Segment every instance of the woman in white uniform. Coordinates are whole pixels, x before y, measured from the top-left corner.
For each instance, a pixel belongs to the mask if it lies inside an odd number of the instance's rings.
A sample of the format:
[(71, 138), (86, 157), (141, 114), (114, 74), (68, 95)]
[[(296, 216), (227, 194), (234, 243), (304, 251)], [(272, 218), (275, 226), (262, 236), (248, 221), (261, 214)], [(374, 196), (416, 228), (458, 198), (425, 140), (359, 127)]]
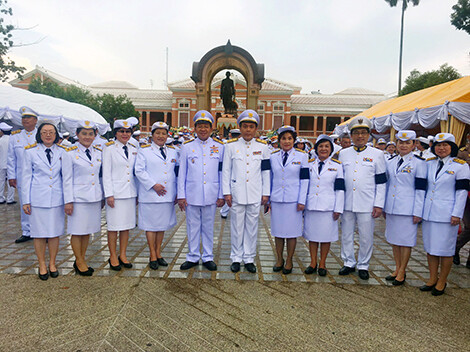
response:
[[(49, 276), (56, 278), (59, 274), (56, 265), (56, 257), (59, 247), (59, 237), (64, 234), (64, 224), (65, 220), (62, 181), (62, 166), (61, 159), (65, 149), (57, 144), (59, 137), (58, 132), (54, 124), (48, 121), (43, 121), (38, 128), (36, 136), (36, 143), (25, 147), (23, 163), (22, 185), (23, 211), (30, 216), (31, 236), (34, 240), (34, 245), (39, 264), (38, 276), (42, 280), (47, 280)], [(49, 249), (49, 268), (46, 264), (46, 242)]]
[(403, 130), (396, 134), (398, 154), (387, 161), (387, 187), (386, 200), (383, 214), (386, 219), (386, 226), (385, 237), (392, 246), (394, 259), (396, 266), (394, 272), (385, 278), (395, 286), (403, 285), (406, 277), (406, 269), (412, 250), (416, 243), (418, 224), (422, 219), (423, 207), (427, 184), (427, 169), (425, 160), (413, 153), (415, 146), (416, 133), (411, 130)]
[[(304, 232), (304, 236), (309, 242), (309, 247), (311, 259), (311, 264), (304, 270), (305, 274), (312, 274), (316, 272), (321, 276), (326, 276), (327, 272), (326, 265), (326, 260), (330, 247), (331, 242), (338, 241), (338, 219), (344, 208), (344, 194), (345, 186), (341, 162), (330, 157), (334, 150), (333, 140), (328, 135), (320, 135), (317, 139), (314, 148), (316, 157), (310, 159), (308, 164), (310, 173), (310, 180), (306, 206)], [(317, 263), (317, 254), (320, 243), (320, 264)]]
[(431, 291), (434, 296), (442, 295), (446, 287), (447, 277), (450, 272), (455, 251), (458, 228), (463, 215), (469, 189), (469, 182), (470, 172), (468, 164), (463, 160), (456, 158), (458, 151), (454, 136), (449, 133), (439, 133), (435, 138), (431, 150), (437, 157), (427, 159), (427, 178), (428, 188), (424, 204), (422, 232), (424, 248), (427, 254), (430, 276), (426, 284), (420, 287), (420, 291)]
[(150, 251), (150, 261), (149, 265), (151, 269), (156, 270), (160, 266), (168, 266), (167, 262), (162, 258), (161, 251), (161, 247), (165, 231), (176, 225), (175, 201), (176, 199), (176, 180), (178, 169), (177, 153), (173, 147), (165, 145), (168, 135), (168, 124), (159, 121), (152, 125), (152, 143), (141, 147), (138, 152), (135, 167), (135, 173), (138, 180), (138, 197), (139, 201), (138, 212), (138, 224), (139, 228), (145, 231)]
[[(293, 257), (296, 245), (297, 237), (302, 236), (302, 216), (305, 205), (308, 185), (308, 157), (306, 153), (299, 149), (294, 149), (294, 145), (296, 138), (296, 134), (295, 129), (291, 126), (282, 126), (279, 130), (279, 138), (281, 149), (273, 152), (270, 157), (271, 169), (271, 186), (270, 207), (272, 211), (271, 216), (271, 234), (275, 237), (275, 241), (277, 260), (273, 269), (274, 273), (282, 270), (283, 274), (291, 274), (293, 266)], [(287, 244), (287, 258), (284, 266), (283, 253), (285, 241)]]
[[(129, 230), (134, 228), (136, 223), (136, 202), (137, 192), (134, 171), (135, 162), (137, 154), (137, 145), (130, 142), (134, 124), (133, 117), (126, 120), (115, 120), (113, 126), (113, 132), (116, 139), (107, 143), (103, 153), (103, 183), (104, 195), (106, 199), (106, 213), (108, 232), (108, 246), (110, 254), (108, 261), (111, 269), (117, 271), (121, 270), (122, 266), (126, 268), (132, 268), (132, 264), (127, 259), (126, 252), (129, 236)], [(117, 243), (118, 231), (119, 235), (120, 255), (117, 255)]]
[(101, 231), (101, 209), (104, 205), (102, 201), (103, 195), (100, 177), (101, 172), (102, 156), (101, 148), (92, 145), (97, 133), (94, 122), (89, 121), (79, 121), (76, 133), (79, 141), (72, 147), (68, 148), (62, 159), (64, 199), (65, 205), (65, 212), (68, 216), (67, 233), (71, 234), (71, 245), (76, 259), (74, 263), (74, 269), (79, 275), (86, 276), (91, 276), (94, 272), (93, 268), (87, 266), (85, 257), (90, 235)]

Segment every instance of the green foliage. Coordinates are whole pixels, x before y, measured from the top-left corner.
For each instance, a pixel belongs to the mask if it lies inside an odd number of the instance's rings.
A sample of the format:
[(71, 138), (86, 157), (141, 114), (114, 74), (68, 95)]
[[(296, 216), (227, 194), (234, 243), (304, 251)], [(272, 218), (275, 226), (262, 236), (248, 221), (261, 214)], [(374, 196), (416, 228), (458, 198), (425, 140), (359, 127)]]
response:
[(463, 30), (469, 34), (470, 34), (470, 0), (458, 0), (458, 3), (451, 8), (455, 11), (451, 15), (451, 24), (460, 30)]
[(0, 0), (0, 80), (4, 82), (10, 79), (10, 73), (16, 73), (18, 77), (21, 77), (21, 73), (25, 71), (24, 67), (17, 66), (7, 55), (9, 51), (14, 45), (12, 35), (12, 31), (16, 28), (10, 24), (5, 24), (5, 20), (8, 16), (12, 16), (13, 12), (11, 8), (7, 4), (7, 0)]
[(61, 86), (55, 82), (47, 79), (42, 81), (39, 77), (35, 77), (29, 85), (29, 89), (31, 92), (43, 94), (63, 99), (72, 102), (81, 104), (89, 107), (101, 114), (111, 125), (116, 118), (126, 118), (132, 116), (138, 117), (139, 115), (130, 99), (124, 95), (115, 96), (110, 94), (94, 95), (89, 91), (73, 85)]
[[(402, 6), (403, 10), (407, 10), (406, 9), (409, 3), (412, 3), (414, 7), (415, 6), (419, 5), (420, 0), (402, 0), (403, 2)], [(384, 0), (392, 7), (396, 7), (398, 3), (398, 0)]]
[(457, 70), (454, 67), (450, 66), (447, 63), (440, 66), (438, 70), (429, 71), (422, 73), (415, 69), (411, 71), (409, 76), (405, 79), (405, 85), (401, 91), (399, 96), (404, 95), (426, 88), (447, 82), (456, 79), (461, 78), (461, 76)]

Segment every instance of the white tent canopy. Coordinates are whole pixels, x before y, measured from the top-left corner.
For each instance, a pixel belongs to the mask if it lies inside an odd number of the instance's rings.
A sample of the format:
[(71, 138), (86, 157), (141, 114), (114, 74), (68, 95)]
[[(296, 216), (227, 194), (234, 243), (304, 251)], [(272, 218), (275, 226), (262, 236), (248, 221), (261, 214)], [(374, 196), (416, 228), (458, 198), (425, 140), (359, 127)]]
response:
[(100, 114), (90, 108), (80, 104), (69, 102), (65, 100), (41, 94), (33, 93), (23, 89), (6, 86), (0, 86), (0, 121), (3, 121), (11, 125), (15, 128), (22, 128), (21, 117), (19, 110), (22, 106), (26, 106), (32, 109), (39, 114), (38, 120), (49, 119), (57, 121), (61, 132), (67, 131), (74, 135), (76, 128), (76, 121), (83, 120), (93, 121), (97, 124), (99, 133), (103, 134), (110, 130), (110, 126)]

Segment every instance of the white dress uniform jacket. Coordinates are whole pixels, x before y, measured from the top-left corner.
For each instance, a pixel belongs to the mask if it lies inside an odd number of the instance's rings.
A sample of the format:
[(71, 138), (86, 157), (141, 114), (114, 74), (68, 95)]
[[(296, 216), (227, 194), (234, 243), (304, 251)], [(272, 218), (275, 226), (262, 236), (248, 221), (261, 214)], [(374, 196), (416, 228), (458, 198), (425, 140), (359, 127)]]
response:
[(344, 210), (355, 212), (372, 212), (374, 207), (383, 208), (385, 203), (386, 183), (386, 169), (385, 160), (383, 152), (375, 148), (365, 146), (361, 148), (353, 147), (342, 149), (339, 153), (339, 161), (341, 161), (343, 166), (345, 183), (345, 205)]
[(422, 217), (423, 211), (424, 199), (426, 191), (427, 175), (427, 168), (425, 160), (411, 153), (407, 154), (409, 155), (404, 156), (402, 164), (397, 168), (399, 162), (401, 158), (400, 156), (395, 156), (391, 159), (387, 161), (387, 188), (386, 201), (384, 211), (388, 214), (410, 216)]
[(102, 166), (103, 182), (104, 196), (107, 198), (112, 196), (116, 199), (123, 199), (132, 198), (137, 196), (137, 188), (134, 173), (134, 168), (137, 156), (137, 147), (129, 142), (127, 144), (128, 157), (126, 157), (123, 144), (117, 140), (106, 143), (106, 147), (103, 151), (103, 162)]
[(97, 134), (93, 142), (92, 141), (92, 146), (95, 146), (102, 150), (105, 146), (105, 145), (108, 141), (107, 139), (103, 137), (98, 134)]
[(329, 158), (325, 160), (320, 175), (318, 172), (320, 159), (314, 158), (309, 160), (308, 164), (310, 175), (310, 179), (307, 198), (306, 210), (314, 211), (331, 211), (339, 213), (343, 213), (344, 205), (344, 192), (345, 184), (343, 176), (343, 169), (341, 164), (338, 160)]
[(12, 132), (10, 137), (9, 144), (8, 152), (7, 169), (7, 175), (8, 179), (16, 179), (19, 186), (21, 182), (22, 176), (21, 178), (22, 172), (23, 156), (26, 146), (36, 143), (36, 137), (37, 129), (32, 130), (34, 131), (28, 132), (25, 130), (19, 130)]
[[(283, 152), (280, 150), (275, 151), (270, 157), (271, 171), (271, 191), (270, 202), (289, 203), (295, 202), (296, 203), (305, 205), (309, 181), (308, 166), (308, 155), (303, 151), (292, 149), (288, 155), (285, 166), (283, 166)], [(275, 173), (278, 177), (272, 177)]]
[(7, 160), (9, 143), (10, 135), (3, 135), (0, 139), (0, 170), (3, 169), (7, 170)]
[(97, 202), (103, 200), (103, 194), (100, 177), (101, 177), (102, 154), (101, 149), (95, 146), (90, 146), (91, 160), (89, 160), (86, 154), (86, 147), (78, 143), (69, 149), (68, 147), (62, 157), (62, 168), (64, 188), (64, 203), (81, 202)]
[[(153, 143), (150, 145), (143, 145), (138, 151), (135, 167), (135, 173), (138, 180), (138, 194), (139, 202), (144, 203), (161, 203), (174, 202), (176, 195), (176, 178), (178, 171), (178, 163), (176, 151), (170, 146), (164, 146), (166, 159), (161, 155), (160, 148), (157, 144)], [(159, 196), (153, 189), (154, 184), (160, 184), (164, 186), (167, 192), (164, 196)]]
[(435, 157), (427, 160), (428, 171), (427, 175), (428, 185), (424, 206), (423, 219), (428, 221), (439, 222), (450, 222), (452, 215), (462, 219), (467, 198), (470, 173), (468, 164), (463, 160), (456, 158), (448, 157), (436, 178), (436, 174), (439, 159)]
[(270, 152), (266, 142), (259, 139), (253, 139), (249, 141), (240, 138), (229, 140), (224, 151), (223, 172), (223, 195), (232, 195), (232, 201), (239, 204), (251, 204), (260, 203), (262, 196), (270, 196)]
[(209, 137), (206, 141), (202, 141), (198, 138), (185, 142), (181, 149), (179, 162), (178, 185), (178, 199), (186, 199), (188, 204), (198, 206), (203, 206), (215, 204), (217, 200), (223, 198), (222, 185), (222, 167), (224, 151), (224, 146), (222, 142), (213, 139)]
[(50, 164), (45, 153), (46, 147), (42, 144), (34, 144), (27, 147), (24, 154), (22, 170), (23, 169), (21, 182), (22, 186), (22, 196), (24, 204), (30, 204), (34, 207), (49, 208), (60, 206), (64, 204), (62, 177), (62, 156), (65, 152), (64, 147), (57, 145), (53, 145), (49, 148), (52, 152)]

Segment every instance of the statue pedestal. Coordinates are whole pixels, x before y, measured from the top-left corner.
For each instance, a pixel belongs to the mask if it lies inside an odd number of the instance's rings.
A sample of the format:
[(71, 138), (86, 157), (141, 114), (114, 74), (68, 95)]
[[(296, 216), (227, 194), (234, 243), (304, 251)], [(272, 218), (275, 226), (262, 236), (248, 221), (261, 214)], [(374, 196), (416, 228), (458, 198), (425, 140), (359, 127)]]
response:
[(229, 131), (238, 127), (237, 122), (237, 118), (233, 117), (235, 116), (231, 114), (223, 114), (222, 116), (217, 119), (217, 129), (221, 135), (225, 137), (227, 136)]

